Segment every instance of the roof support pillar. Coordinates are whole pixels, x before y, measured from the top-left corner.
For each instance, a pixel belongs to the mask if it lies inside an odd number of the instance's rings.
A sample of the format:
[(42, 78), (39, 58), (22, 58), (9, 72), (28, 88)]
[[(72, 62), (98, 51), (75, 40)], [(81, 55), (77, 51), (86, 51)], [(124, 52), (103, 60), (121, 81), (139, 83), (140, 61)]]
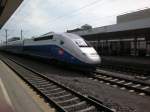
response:
[(137, 56), (138, 55), (137, 48), (137, 37), (135, 37), (134, 40), (134, 55)]

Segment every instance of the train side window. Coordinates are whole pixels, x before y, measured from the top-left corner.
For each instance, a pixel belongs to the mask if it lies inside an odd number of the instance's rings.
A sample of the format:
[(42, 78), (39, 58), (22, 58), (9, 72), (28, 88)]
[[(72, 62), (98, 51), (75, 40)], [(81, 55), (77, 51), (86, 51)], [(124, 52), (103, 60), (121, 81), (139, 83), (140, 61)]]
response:
[(42, 37), (34, 38), (34, 41), (38, 41), (45, 40), (53, 39), (53, 35), (49, 36), (46, 36)]
[(60, 40), (60, 45), (63, 45), (64, 43), (64, 41)]

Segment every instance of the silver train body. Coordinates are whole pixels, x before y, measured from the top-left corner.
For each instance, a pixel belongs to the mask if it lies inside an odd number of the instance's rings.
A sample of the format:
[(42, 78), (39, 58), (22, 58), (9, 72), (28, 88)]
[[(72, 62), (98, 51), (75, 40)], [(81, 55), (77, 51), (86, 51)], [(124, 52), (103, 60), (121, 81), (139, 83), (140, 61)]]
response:
[(49, 33), (51, 34), (47, 34), (31, 39), (19, 40), (7, 42), (7, 47), (5, 43), (2, 46), (1, 44), (1, 49), (6, 50), (13, 53), (22, 54), (38, 57), (47, 59), (56, 60), (60, 62), (64, 62), (64, 63), (77, 66), (88, 67), (94, 67), (99, 64), (101, 63), (101, 59), (94, 48), (87, 43), (83, 38), (77, 35), (69, 33), (60, 33), (62, 34), (56, 33)]

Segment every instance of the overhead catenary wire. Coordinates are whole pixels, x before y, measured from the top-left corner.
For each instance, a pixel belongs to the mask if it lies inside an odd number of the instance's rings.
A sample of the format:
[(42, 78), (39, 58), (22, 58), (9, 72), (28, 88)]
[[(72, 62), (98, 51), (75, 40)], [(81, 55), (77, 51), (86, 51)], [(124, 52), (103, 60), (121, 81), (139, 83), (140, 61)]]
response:
[[(135, 12), (135, 10), (134, 11), (133, 10), (125, 11), (125, 12), (117, 13), (112, 15), (109, 15), (104, 17), (100, 17), (94, 20), (94, 22), (93, 21), (91, 25), (94, 25), (100, 23), (101, 20), (103, 19), (104, 20), (105, 18), (112, 18), (112, 17), (115, 17), (119, 15), (125, 14), (130, 12), (131, 13), (131, 12)], [(89, 21), (83, 21), (77, 24), (75, 22), (70, 22), (74, 24), (68, 25), (67, 26), (75, 26), (79, 28), (80, 26), (89, 23)], [(115, 19), (113, 20), (114, 23), (111, 24), (115, 24), (116, 21)], [(136, 9), (136, 10), (139, 10), (139, 9)], [(66, 28), (68, 30), (68, 27)], [(144, 8), (145, 9), (148, 7)], [(69, 23), (69, 21), (67, 21)], [(107, 26), (108, 24), (106, 24)], [(105, 25), (102, 25), (105, 26)], [(55, 28), (53, 27), (53, 28)], [(91, 21), (90, 21), (91, 22)], [(110, 21), (109, 21), (110, 22)], [(59, 25), (60, 26), (60, 25)], [(66, 25), (65, 25), (66, 26)]]
[[(78, 28), (85, 24), (88, 24), (90, 21), (90, 23), (92, 22), (90, 20), (86, 21), (88, 20), (84, 21), (81, 21), (77, 23), (72, 21), (72, 19), (70, 23), (68, 20), (68, 25), (65, 25), (62, 21), (61, 24), (58, 25), (60, 26), (63, 25), (61, 26), (66, 26), (66, 28), (64, 29), (70, 30), (68, 29), (69, 27), (67, 26), (73, 26), (74, 28)], [(101, 21), (106, 19), (107, 18), (111, 18), (117, 15), (111, 15), (109, 16), (101, 17), (95, 18), (97, 19), (91, 20), (93, 21), (92, 24), (89, 25), (94, 25), (100, 23)], [(53, 26), (52, 28), (54, 29), (58, 27), (58, 26)], [(103, 24), (103, 26), (104, 26), (104, 25)]]
[[(60, 27), (60, 23), (58, 26), (55, 21), (60, 20), (59, 22), (64, 22), (62, 23), (63, 26), (71, 26), (72, 23), (73, 23), (74, 26), (77, 26), (77, 24), (81, 26), (82, 25), (86, 23), (89, 24), (87, 23), (91, 23), (91, 25), (96, 24), (96, 23), (99, 24), (99, 23), (102, 19), (102, 18), (104, 19), (108, 17), (107, 15), (107, 17), (105, 16), (104, 18), (102, 17), (93, 20), (93, 18), (91, 17), (90, 16), (91, 20), (89, 18), (87, 21), (87, 19), (80, 21), (79, 21), (78, 17), (77, 20), (75, 20), (77, 23), (74, 22), (74, 23), (71, 21), (75, 21), (71, 19), (68, 20), (68, 18), (67, 21), (66, 25), (64, 25), (63, 24), (65, 24), (64, 21), (61, 20), (63, 20), (69, 17), (73, 16), (73, 18), (76, 13), (77, 15), (79, 11), (79, 14), (81, 11), (81, 14), (83, 10), (88, 8), (89, 9), (91, 10), (91, 6), (93, 8), (96, 4), (96, 8), (98, 6), (102, 6), (102, 4), (101, 3), (99, 4), (99, 2), (101, 2), (103, 3), (104, 0), (94, 0), (87, 2), (86, 1), (86, 0), (85, 1), (84, 5), (83, 5), (77, 9), (73, 10), (69, 12), (66, 12), (66, 13), (59, 16), (51, 20), (49, 20), (49, 22), (47, 26), (51, 26), (49, 28), (52, 26), (53, 27)], [(22, 3), (21, 9), (20, 7), (18, 11), (17, 9), (17, 13), (15, 15), (19, 12), (19, 13), (23, 11), (21, 10), (24, 10), (27, 5), (29, 5), (29, 1), (28, 3), (27, 0), (23, 0), (26, 1), (23, 5)], [(66, 4), (64, 3), (68, 1), (63, 0), (59, 0), (60, 2), (56, 4), (52, 5), (53, 6), (52, 9), (54, 9), (60, 6), (57, 5), (61, 3), (61, 6)], [(26, 21), (23, 20), (26, 18), (21, 18), (22, 19), (21, 22), (22, 20), (25, 24)], [(41, 7), (40, 5), (39, 9)], [(25, 30), (22, 28), (21, 28), (21, 29)], [(99, 5), (97, 5), (98, 3)], [(68, 28), (70, 27), (66, 27)], [(51, 25), (52, 24), (54, 25)], [(10, 31), (9, 32), (10, 34)]]
[(67, 17), (76, 13), (77, 12), (78, 12), (84, 9), (96, 4), (97, 3), (102, 1), (104, 0), (96, 0), (94, 1), (89, 3), (75, 10), (70, 12), (63, 15), (61, 15), (52, 20), (51, 22), (53, 22), (62, 18)]
[[(80, 11), (93, 5), (96, 3), (101, 2), (99, 1), (103, 1), (101, 0), (96, 1), (98, 0), (95, 1), (80, 8), (76, 10), (69, 14), (70, 13), (67, 13), (63, 15), (60, 16), (53, 21), (51, 21), (53, 22), (49, 24), (54, 24), (54, 21), (61, 20), (64, 20), (64, 18), (69, 17), (70, 17)], [(109, 16), (103, 18), (111, 17), (119, 15), (123, 14), (122, 13), (121, 11), (121, 13), (114, 14)], [(101, 20), (103, 17), (100, 17)], [(127, 13), (126, 12), (128, 11), (124, 12), (123, 13)], [(131, 12), (133, 11), (132, 9)], [(63, 21), (63, 22), (64, 22), (65, 21)], [(85, 24), (85, 23), (84, 22), (84, 24)]]

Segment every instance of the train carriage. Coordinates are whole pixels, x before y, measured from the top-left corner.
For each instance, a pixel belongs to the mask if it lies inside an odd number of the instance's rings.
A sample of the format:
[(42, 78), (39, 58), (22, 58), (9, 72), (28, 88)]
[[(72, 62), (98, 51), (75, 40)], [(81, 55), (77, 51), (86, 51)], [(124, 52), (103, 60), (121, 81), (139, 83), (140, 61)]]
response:
[(62, 34), (56, 33), (50, 33), (34, 38), (30, 39), (20, 40), (9, 42), (7, 44), (7, 48), (4, 49), (7, 50), (7, 51), (19, 54), (23, 54), (28, 55), (35, 57), (38, 57), (51, 60), (56, 60), (56, 61), (71, 65), (76, 66), (94, 68), (94, 70), (96, 66), (101, 63), (101, 59), (100, 57), (94, 48), (87, 43), (84, 39), (77, 35), (69, 33), (60, 33)]

